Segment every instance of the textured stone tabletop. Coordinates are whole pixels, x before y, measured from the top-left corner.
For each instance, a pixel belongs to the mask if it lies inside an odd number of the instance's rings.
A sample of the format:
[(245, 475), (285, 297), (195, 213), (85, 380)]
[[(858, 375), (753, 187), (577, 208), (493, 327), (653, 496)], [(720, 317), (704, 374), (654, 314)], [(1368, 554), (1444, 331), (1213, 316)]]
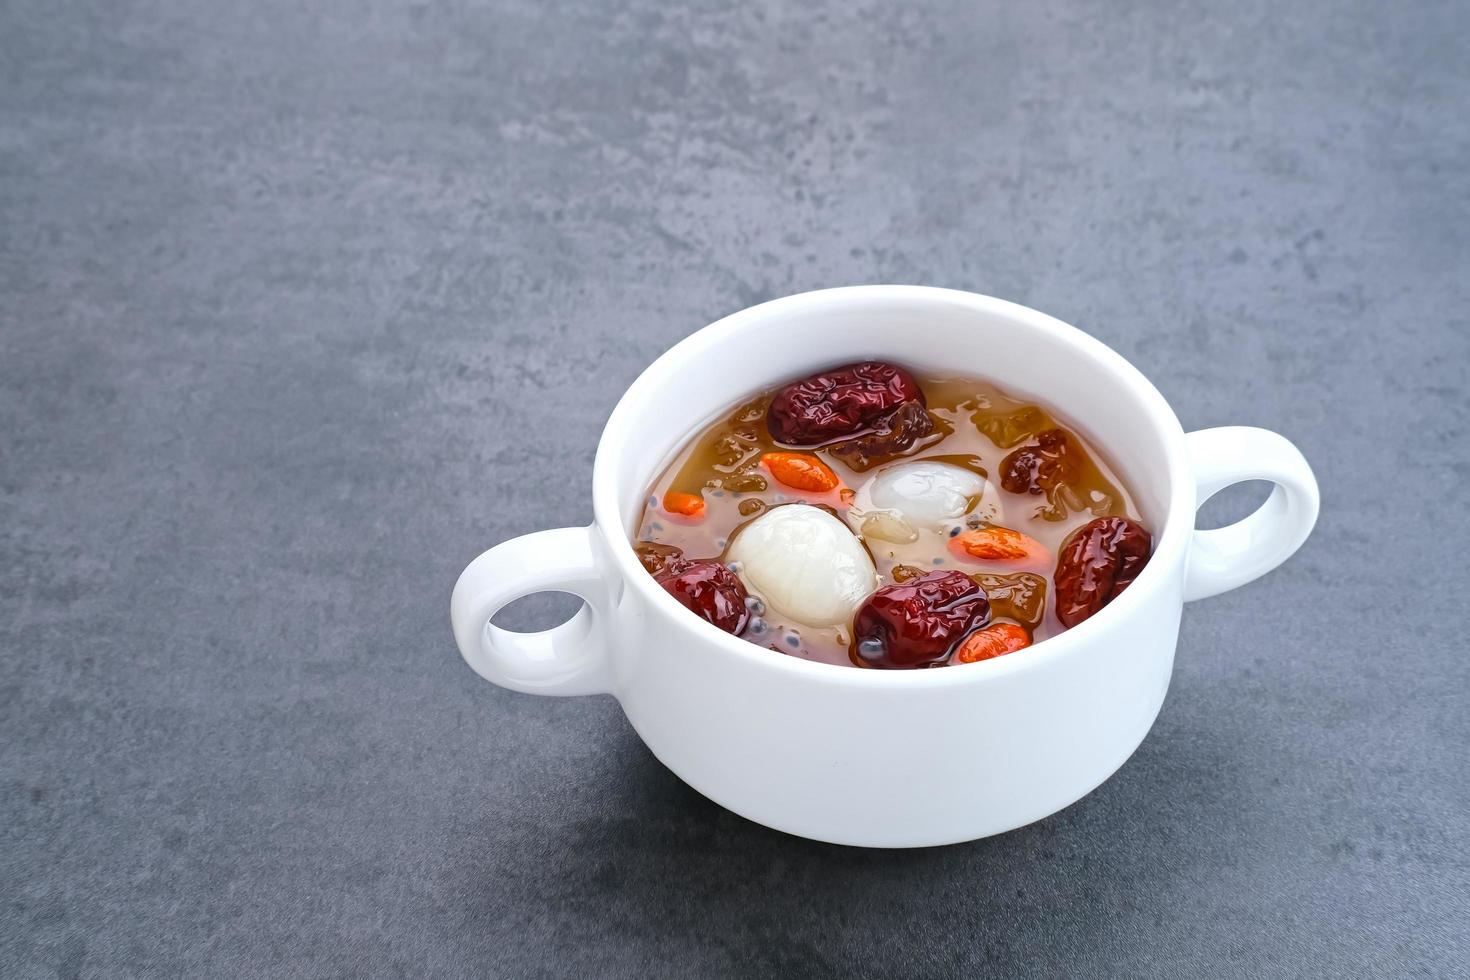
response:
[[(1470, 961), (1470, 663), (1465, 630), (1470, 332), (1470, 11), (1461, 3), (817, 3), (615, 4), (12, 0), (0, 11), (0, 976), (1181, 976), (1449, 976)], [(1325, 502), (1315, 537), (1270, 578), (1186, 610), (1173, 686), (1153, 732), (1115, 778), (1061, 814), (992, 840), (914, 852), (863, 851), (801, 841), (743, 821), (690, 791), (645, 751), (611, 698), (538, 699), (483, 684), (458, 658), (446, 622), (450, 586), (476, 552), (513, 534), (590, 520), (590, 463), (602, 424), (621, 391), (656, 354), (712, 319), (771, 296), (856, 282), (915, 282), (971, 289), (1027, 303), (1085, 328), (1139, 364), (1192, 428), (1237, 422), (1279, 429), (1315, 464)], [(535, 599), (507, 612), (509, 626), (549, 625), (569, 607)], [(1243, 514), (1261, 495), (1249, 486), (1205, 510), (1215, 524)]]

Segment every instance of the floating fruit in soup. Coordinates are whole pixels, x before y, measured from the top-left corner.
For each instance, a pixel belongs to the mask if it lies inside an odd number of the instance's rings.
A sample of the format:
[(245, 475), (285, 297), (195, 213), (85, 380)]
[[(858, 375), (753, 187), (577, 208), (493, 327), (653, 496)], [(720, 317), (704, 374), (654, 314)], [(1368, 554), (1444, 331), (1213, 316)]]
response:
[(659, 585), (702, 619), (776, 654), (865, 668), (907, 669), (967, 664), (1026, 654), (1031, 646), (1094, 615), (1127, 588), (1147, 562), (1152, 542), (1123, 483), (1072, 423), (1050, 408), (1019, 400), (983, 380), (924, 377), (894, 363), (867, 361), (830, 369), (755, 395), (695, 435), (653, 484), (638, 529), (637, 556)]
[(767, 428), (777, 441), (793, 446), (812, 447), (878, 430), (890, 423), (895, 412), (907, 403), (924, 404), (923, 392), (910, 374), (899, 367), (881, 362), (865, 362), (829, 370), (787, 385), (776, 393), (767, 412)]
[(688, 560), (677, 558), (667, 563), (655, 576), (655, 580), (678, 601), (697, 615), (726, 632), (740, 633), (749, 620), (746, 590), (736, 575), (718, 560)]
[(957, 571), (936, 571), (917, 579), (880, 588), (858, 613), (855, 623), (856, 655), (871, 666), (897, 668), (925, 666), (944, 660), (966, 635), (986, 625), (990, 618), (990, 607), (985, 593), (973, 579)]
[(1125, 518), (1110, 517), (1096, 519), (1077, 529), (1069, 538), (1058, 561), (1056, 576), (1057, 616), (1065, 626), (1074, 626), (1092, 616), (1122, 593), (1134, 580), (1147, 562), (1151, 549), (1151, 536), (1140, 524)]
[(922, 460), (895, 464), (878, 472), (867, 487), (872, 507), (888, 511), (909, 525), (938, 529), (949, 525), (961, 518), (973, 508), (987, 488), (987, 481), (975, 472), (949, 463)]
[(817, 506), (790, 504), (769, 510), (742, 528), (727, 552), (742, 580), (776, 612), (801, 625), (830, 626), (849, 622), (857, 608), (878, 586), (878, 576), (868, 553), (841, 520)]

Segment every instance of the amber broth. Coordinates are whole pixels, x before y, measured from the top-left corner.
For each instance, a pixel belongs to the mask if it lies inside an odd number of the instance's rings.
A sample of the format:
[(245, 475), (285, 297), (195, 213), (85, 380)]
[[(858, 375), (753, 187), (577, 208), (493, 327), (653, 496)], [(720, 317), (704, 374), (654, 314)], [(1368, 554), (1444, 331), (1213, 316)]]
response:
[[(989, 382), (966, 378), (927, 378), (917, 375), (931, 415), (951, 432), (901, 458), (858, 473), (821, 448), (811, 450), (836, 472), (844, 488), (858, 489), (885, 467), (912, 460), (938, 459), (970, 468), (990, 481), (968, 517), (1020, 530), (1046, 546), (1049, 561), (976, 561), (956, 557), (947, 540), (965, 526), (964, 519), (944, 531), (919, 529), (919, 539), (906, 545), (862, 537), (884, 585), (893, 584), (897, 565), (924, 570), (957, 569), (967, 574), (1029, 572), (1046, 577), (1046, 611), (1032, 633), (1033, 644), (1064, 630), (1052, 612), (1052, 579), (1057, 551), (1072, 530), (1100, 515), (1139, 518), (1130, 493), (1103, 457), (1068, 420), (1032, 402), (1017, 400)], [(690, 559), (723, 556), (735, 531), (769, 507), (801, 500), (828, 506), (846, 518), (861, 501), (862, 494), (812, 494), (786, 488), (758, 465), (762, 453), (791, 448), (774, 443), (765, 425), (765, 409), (778, 388), (774, 387), (728, 411), (688, 441), (655, 480), (645, 501), (635, 541), (677, 546)], [(1067, 429), (1089, 455), (1091, 484), (1104, 489), (1089, 501), (1072, 501), (1064, 519), (1045, 519), (1046, 497), (1009, 493), (999, 486), (1000, 461), (1037, 431), (1055, 426)], [(851, 639), (849, 626), (823, 628), (783, 623), (768, 610), (758, 634), (747, 628), (742, 638), (780, 653), (832, 664), (865, 666), (850, 655)], [(703, 495), (707, 510), (698, 523), (664, 510), (662, 501), (669, 490)], [(988, 428), (1008, 444), (998, 445), (977, 426), (989, 420)], [(856, 533), (861, 523), (861, 512), (847, 521)], [(1005, 432), (996, 428), (1003, 416), (1014, 422)], [(764, 479), (765, 489), (755, 489), (754, 475)], [(995, 622), (1014, 621), (998, 615)]]

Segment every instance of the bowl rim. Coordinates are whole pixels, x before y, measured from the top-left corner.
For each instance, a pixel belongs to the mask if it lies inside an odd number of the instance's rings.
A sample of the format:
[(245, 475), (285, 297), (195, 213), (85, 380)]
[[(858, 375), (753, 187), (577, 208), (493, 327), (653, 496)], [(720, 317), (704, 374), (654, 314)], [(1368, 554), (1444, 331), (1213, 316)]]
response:
[[(690, 640), (748, 662), (752, 667), (790, 674), (795, 679), (850, 686), (907, 689), (994, 682), (1012, 673), (1046, 669), (1056, 661), (1076, 655), (1108, 626), (1142, 607), (1173, 578), (1180, 584), (1184, 552), (1194, 528), (1196, 485), (1190, 471), (1182, 424), (1161, 393), (1130, 361), (1084, 331), (1029, 307), (977, 293), (940, 287), (905, 285), (857, 285), (814, 290), (775, 299), (732, 313), (693, 333), (660, 355), (634, 380), (612, 411), (596, 449), (593, 478), (594, 522), (626, 588), (633, 588), (648, 604), (691, 632)], [(1168, 483), (1166, 514), (1149, 563), (1122, 595), (1084, 622), (1035, 644), (1023, 657), (1008, 656), (936, 670), (876, 670), (776, 655), (692, 615), (654, 581), (641, 566), (622, 521), (615, 455), (628, 434), (628, 419), (640, 402), (655, 395), (665, 379), (754, 321), (770, 315), (841, 303), (862, 303), (893, 300), (964, 307), (978, 315), (1007, 318), (1070, 345), (1125, 382), (1134, 393), (1166, 460)], [(833, 363), (845, 363), (842, 357), (834, 356)]]

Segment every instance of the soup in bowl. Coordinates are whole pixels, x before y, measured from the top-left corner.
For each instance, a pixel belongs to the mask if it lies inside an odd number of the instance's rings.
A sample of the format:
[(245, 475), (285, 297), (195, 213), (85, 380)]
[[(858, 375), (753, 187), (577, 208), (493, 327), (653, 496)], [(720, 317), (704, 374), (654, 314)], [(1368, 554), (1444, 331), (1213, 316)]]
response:
[(1153, 542), (1121, 480), (1083, 436), (1044, 407), (1014, 397), (980, 379), (922, 377), (895, 363), (872, 360), (832, 367), (753, 395), (690, 440), (653, 483), (639, 525), (635, 550), (653, 578), (694, 615), (775, 653), (858, 667), (913, 669), (972, 663), (1017, 652), (1089, 618), (1120, 595), (1146, 566)]

